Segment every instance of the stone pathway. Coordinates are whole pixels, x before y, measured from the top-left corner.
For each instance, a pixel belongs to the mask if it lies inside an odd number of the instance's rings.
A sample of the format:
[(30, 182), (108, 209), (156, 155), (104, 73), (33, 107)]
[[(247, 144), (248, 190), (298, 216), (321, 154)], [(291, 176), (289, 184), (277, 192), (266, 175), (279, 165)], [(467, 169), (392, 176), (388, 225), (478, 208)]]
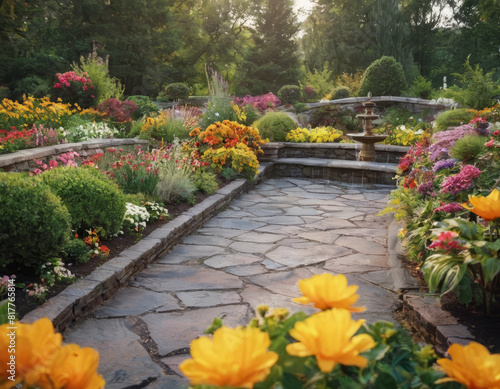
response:
[(378, 320), (392, 320), (392, 309), (399, 299), (390, 275), (387, 251), (387, 228), (391, 218), (377, 217), (376, 213), (385, 207), (390, 187), (375, 187), (345, 186), (323, 180), (287, 179), (269, 179), (233, 202), (229, 208), (210, 220), (200, 229), (188, 236), (167, 255), (137, 275), (131, 283), (95, 312), (92, 318), (81, 321), (64, 333), (64, 340), (97, 349), (100, 354), (99, 370), (106, 380), (106, 388), (185, 388), (186, 383), (178, 369), (178, 364), (189, 357), (188, 347), (191, 340), (202, 334), (216, 316), (221, 317), (228, 326), (244, 325), (254, 316), (255, 308), (263, 303), (273, 307), (283, 307), (295, 312), (302, 310), (312, 313), (315, 309), (294, 304), (291, 299), (300, 295), (297, 280), (326, 272), (346, 274), (350, 284), (359, 285), (359, 305), (367, 307), (367, 312), (355, 316), (372, 322)]

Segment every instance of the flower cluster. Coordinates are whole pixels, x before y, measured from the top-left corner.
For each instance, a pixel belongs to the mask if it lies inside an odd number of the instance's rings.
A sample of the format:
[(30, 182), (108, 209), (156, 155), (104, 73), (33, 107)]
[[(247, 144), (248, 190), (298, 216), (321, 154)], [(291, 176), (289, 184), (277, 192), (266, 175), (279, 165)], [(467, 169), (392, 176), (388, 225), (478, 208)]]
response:
[(131, 230), (138, 232), (146, 227), (146, 223), (150, 220), (150, 215), (146, 207), (140, 206), (130, 203), (126, 203), (126, 210), (123, 221), (123, 228)]
[(338, 142), (342, 139), (343, 135), (342, 131), (336, 129), (330, 126), (325, 127), (317, 127), (310, 130), (303, 128), (298, 128), (289, 132), (287, 135), (286, 140), (290, 142), (294, 142), (298, 143), (302, 142), (319, 143), (323, 143)]
[(471, 187), (473, 179), (478, 177), (482, 173), (479, 169), (471, 165), (466, 165), (461, 168), (459, 173), (451, 176), (446, 177), (443, 182), (441, 192), (444, 193), (448, 193), (452, 195), (456, 195), (458, 193), (468, 189)]
[(119, 123), (124, 122), (131, 121), (133, 113), (137, 110), (137, 105), (133, 101), (129, 100), (121, 101), (115, 98), (111, 98), (97, 105), (97, 111), (101, 113), (104, 118), (112, 120)]
[(418, 192), (421, 196), (426, 197), (424, 196), (436, 197), (437, 195), (434, 191), (434, 184), (432, 180), (428, 181), (425, 181), (420, 184), (417, 189)]
[(95, 229), (93, 230), (86, 230), (88, 236), (83, 240), (86, 245), (90, 247), (92, 257), (102, 256), (109, 256), (110, 250), (107, 246), (101, 245), (100, 242), (99, 233), (101, 229)]
[(476, 134), (475, 128), (471, 125), (463, 125), (456, 128), (452, 130), (443, 131), (435, 133), (432, 138), (433, 142), (429, 148), (430, 156), (430, 161), (436, 161), (439, 159), (447, 158), (450, 148), (455, 144), (457, 140), (462, 138), (466, 135)]
[[(69, 87), (71, 86), (71, 82), (78, 82), (82, 84), (82, 89), (84, 90), (93, 89), (90, 78), (86, 78), (78, 75), (75, 72), (71, 71), (63, 74), (57, 73), (56, 76), (59, 82), (54, 85), (54, 88), (60, 89), (64, 86)], [(88, 76), (87, 74), (84, 75)]]
[(80, 125), (69, 134), (68, 133), (68, 138), (73, 142), (79, 142), (92, 139), (100, 139), (111, 138), (119, 134), (121, 132), (115, 128), (110, 126), (105, 122), (89, 122), (84, 125)]
[(408, 128), (404, 125), (400, 125), (393, 129), (389, 128), (387, 131), (388, 137), (381, 143), (386, 144), (404, 146), (412, 146), (419, 142), (426, 140), (430, 137), (430, 130), (428, 127), (426, 130), (420, 129), (415, 131), (414, 129)]
[(10, 286), (12, 286), (12, 284), (8, 281), (15, 279), (16, 277), (15, 275), (11, 275), (10, 277), (6, 275), (0, 278), (0, 298), (5, 294)]
[[(91, 348), (80, 348), (77, 344), (62, 345), (62, 334), (55, 333), (52, 323), (48, 318), (42, 318), (32, 324), (16, 323), (15, 381), (8, 380), (12, 375), (5, 367), (0, 373), (0, 386), (7, 388), (11, 388), (19, 386), (26, 387), (55, 388), (104, 388), (105, 381), (97, 372), (99, 357), (98, 352)], [(0, 339), (0, 363), (4, 366), (11, 366), (7, 364), (12, 360), (9, 351), (9, 344), (10, 338), (3, 335)], [(0, 331), (5, 334), (9, 332), (8, 328), (10, 324), (0, 325)]]
[(28, 147), (35, 132), (34, 130), (22, 130), (18, 131), (13, 126), (11, 131), (0, 130), (0, 154), (4, 153), (13, 152)]
[(54, 85), (52, 93), (53, 97), (60, 98), (64, 101), (70, 103), (76, 103), (80, 106), (86, 108), (91, 106), (95, 97), (92, 82), (86, 73), (81, 76), (72, 71), (61, 74), (57, 72), (56, 76), (59, 81)]
[(458, 160), (451, 158), (453, 159), (444, 159), (436, 161), (431, 169), (435, 172), (437, 172), (444, 169), (452, 169), (455, 165), (457, 161)]
[(451, 231), (442, 232), (429, 246), (429, 249), (436, 250), (443, 250), (447, 253), (454, 251), (459, 251), (465, 249), (462, 243), (458, 238), (460, 236), (455, 232)]
[(69, 151), (62, 154), (56, 158), (58, 160), (49, 160), (48, 163), (49, 164), (45, 163), (41, 160), (34, 159), (35, 163), (40, 167), (35, 169), (28, 174), (31, 176), (38, 175), (44, 172), (44, 171), (51, 170), (59, 166), (59, 162), (56, 161), (59, 160), (62, 165), (67, 167), (69, 166), (76, 167), (75, 158), (79, 158), (80, 156), (79, 154), (73, 151)]
[(260, 112), (263, 112), (268, 109), (274, 109), (282, 103), (279, 98), (275, 96), (271, 91), (267, 94), (253, 97), (254, 96), (247, 95), (244, 97), (237, 97), (232, 101), (241, 108), (243, 108), (249, 105), (255, 108), (259, 109)]
[(443, 212), (447, 214), (455, 214), (464, 210), (461, 204), (454, 202), (449, 203), (445, 203), (441, 201), (441, 206), (434, 209), (433, 213), (439, 212)]

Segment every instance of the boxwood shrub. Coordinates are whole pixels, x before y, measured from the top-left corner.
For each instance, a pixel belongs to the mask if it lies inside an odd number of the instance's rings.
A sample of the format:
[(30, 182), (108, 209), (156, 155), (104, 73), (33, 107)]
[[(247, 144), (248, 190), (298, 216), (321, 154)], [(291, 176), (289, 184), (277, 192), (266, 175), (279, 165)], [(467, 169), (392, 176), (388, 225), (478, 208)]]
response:
[(298, 127), (293, 120), (286, 113), (280, 112), (268, 112), (254, 124), (256, 126), (262, 139), (266, 139), (267, 138), (271, 141), (285, 141), (288, 132)]
[(70, 214), (59, 198), (51, 192), (50, 188), (31, 178), (19, 173), (2, 173), (0, 175), (0, 270), (14, 262), (27, 267), (34, 267), (40, 262), (58, 254), (66, 243), (70, 235)]
[(83, 166), (78, 168), (71, 167), (59, 168), (47, 171), (38, 176), (39, 180), (49, 186), (55, 194), (59, 196), (71, 215), (72, 228), (80, 234), (89, 229), (102, 227), (101, 235), (105, 237), (116, 233), (120, 230), (125, 212), (125, 197), (117, 185), (95, 168), (88, 166)]
[(361, 96), (366, 96), (370, 91), (373, 96), (400, 96), (402, 91), (406, 88), (406, 81), (403, 66), (392, 57), (384, 56), (375, 61), (366, 69), (358, 95)]
[(300, 100), (301, 94), (301, 90), (299, 86), (295, 85), (284, 85), (278, 92), (278, 97), (284, 105), (285, 104), (292, 104)]

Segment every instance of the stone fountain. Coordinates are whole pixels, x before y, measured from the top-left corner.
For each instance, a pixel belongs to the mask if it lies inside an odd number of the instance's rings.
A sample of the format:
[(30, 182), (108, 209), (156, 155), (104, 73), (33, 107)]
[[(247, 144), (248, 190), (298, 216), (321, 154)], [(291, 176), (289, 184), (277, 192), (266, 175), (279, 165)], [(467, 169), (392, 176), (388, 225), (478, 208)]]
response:
[(365, 112), (364, 114), (358, 114), (357, 117), (361, 119), (363, 123), (363, 128), (364, 132), (360, 134), (356, 133), (346, 134), (355, 141), (360, 142), (363, 144), (360, 154), (360, 161), (374, 161), (375, 157), (375, 143), (380, 142), (386, 139), (389, 135), (377, 135), (372, 133), (373, 127), (372, 120), (379, 118), (379, 116), (371, 112), (376, 105), (371, 100), (371, 92), (368, 95), (368, 101), (364, 102)]

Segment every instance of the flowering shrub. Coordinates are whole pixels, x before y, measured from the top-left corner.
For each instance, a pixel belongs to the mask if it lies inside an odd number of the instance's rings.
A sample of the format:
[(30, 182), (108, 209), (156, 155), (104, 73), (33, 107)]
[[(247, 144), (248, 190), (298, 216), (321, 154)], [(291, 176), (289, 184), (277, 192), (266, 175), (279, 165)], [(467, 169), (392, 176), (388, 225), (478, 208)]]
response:
[(146, 208), (147, 207), (138, 206), (134, 204), (130, 203), (126, 203), (126, 211), (124, 216), (123, 225), (123, 229), (134, 230), (139, 232), (142, 227), (143, 230), (146, 226), (146, 224), (150, 220), (150, 215)]
[(282, 102), (272, 92), (268, 92), (270, 93), (258, 96), (254, 96), (247, 95), (244, 97), (236, 97), (232, 102), (241, 108), (244, 108), (249, 105), (252, 107), (256, 108), (262, 113), (269, 109), (275, 109)]
[(99, 235), (101, 228), (98, 229), (86, 230), (87, 236), (83, 239), (84, 243), (88, 246), (90, 250), (90, 254), (92, 258), (102, 256), (106, 257), (109, 256), (110, 251), (108, 247), (100, 244), (100, 240)]
[(289, 132), (286, 137), (286, 141), (298, 143), (304, 142), (317, 143), (321, 143), (338, 142), (343, 139), (343, 132), (332, 127), (328, 126), (329, 127), (317, 127), (310, 130), (303, 128), (298, 128)]
[(115, 98), (111, 98), (97, 105), (97, 111), (101, 112), (104, 118), (120, 123), (123, 122), (131, 121), (133, 113), (137, 110), (137, 105), (133, 101), (129, 100), (121, 101)]
[[(398, 170), (399, 188), (391, 193), (389, 203), (383, 213), (393, 212), (398, 220), (404, 220), (406, 232), (402, 238), (410, 258), (419, 262), (430, 290), (445, 293), (453, 291), (462, 302), (467, 304), (473, 301), (487, 313), (494, 309), (492, 285), (497, 282), (500, 273), (498, 227), (498, 218), (500, 214), (500, 197), (497, 190), (500, 165), (500, 130), (494, 125), (476, 117), (470, 124), (435, 133), (428, 148), (419, 145), (412, 147), (407, 155), (401, 159)], [(461, 160), (448, 158), (448, 150), (463, 141), (464, 136), (472, 139), (471, 144), (479, 139), (487, 145), (473, 153), (452, 153)], [(473, 206), (466, 204), (468, 198)]]
[(83, 108), (87, 108), (93, 105), (94, 97), (95, 99), (92, 82), (85, 72), (82, 77), (72, 71), (61, 74), (56, 74), (58, 81), (54, 84), (52, 94), (55, 99), (59, 98), (63, 101), (72, 104), (77, 104)]
[(12, 152), (28, 147), (35, 132), (34, 130), (22, 130), (18, 131), (13, 126), (11, 131), (0, 130), (0, 154)]
[[(431, 346), (422, 347), (414, 343), (406, 332), (387, 322), (378, 322), (368, 325), (363, 319), (355, 320), (349, 310), (343, 308), (351, 305), (358, 297), (355, 285), (348, 286), (344, 275), (321, 274), (298, 282), (301, 290), (313, 299), (316, 307), (321, 306), (322, 311), (308, 316), (301, 312), (290, 315), (286, 309), (278, 308), (271, 310), (266, 306), (257, 306), (257, 316), (247, 326), (234, 329), (221, 326), (220, 319), (206, 332), (213, 333), (213, 338), (201, 337), (191, 342), (191, 359), (184, 360), (178, 367), (190, 379), (193, 389), (218, 388), (249, 388), (260, 389), (283, 388), (359, 388), (374, 387), (387, 388), (430, 387), (438, 389), (456, 388), (454, 380), (471, 388), (494, 388), (500, 383), (500, 354), (491, 355), (486, 348), (476, 343), (466, 346), (452, 345), (449, 350), (452, 361), (442, 358), (438, 360)], [(465, 352), (472, 352), (470, 363), (466, 362)], [(436, 360), (443, 369), (433, 367)]]
[(92, 139), (100, 139), (111, 138), (120, 133), (120, 131), (114, 128), (109, 126), (106, 122), (97, 122), (89, 123), (79, 126), (69, 133), (67, 133), (68, 140), (72, 142), (79, 142)]
[(391, 145), (408, 146), (412, 146), (419, 142), (423, 142), (424, 138), (429, 138), (431, 133), (429, 127), (425, 130), (421, 129), (415, 131), (414, 129), (408, 128), (404, 125), (400, 125), (393, 129), (389, 128), (387, 132), (389, 136), (381, 143)]
[[(62, 334), (55, 333), (52, 323), (48, 318), (41, 318), (32, 324), (16, 323), (16, 344), (15, 375), (11, 374), (8, 367), (0, 371), (0, 386), (10, 388), (19, 385), (23, 387), (58, 388), (104, 388), (105, 383), (103, 378), (97, 372), (99, 356), (97, 351), (91, 348), (81, 348), (75, 344), (62, 345)], [(0, 352), (0, 364), (10, 367), (11, 355), (8, 351), (10, 338), (3, 335), (0, 339), (1, 354)], [(2, 324), (0, 330), (5, 334), (9, 332), (8, 327), (12, 324)], [(15, 376), (15, 381), (8, 381), (11, 376)]]
[(256, 155), (248, 146), (243, 143), (238, 143), (233, 147), (222, 147), (217, 149), (209, 148), (203, 155), (203, 159), (206, 161), (210, 161), (218, 172), (222, 171), (224, 167), (230, 167), (239, 175), (245, 176), (251, 179), (256, 175), (259, 164)]

